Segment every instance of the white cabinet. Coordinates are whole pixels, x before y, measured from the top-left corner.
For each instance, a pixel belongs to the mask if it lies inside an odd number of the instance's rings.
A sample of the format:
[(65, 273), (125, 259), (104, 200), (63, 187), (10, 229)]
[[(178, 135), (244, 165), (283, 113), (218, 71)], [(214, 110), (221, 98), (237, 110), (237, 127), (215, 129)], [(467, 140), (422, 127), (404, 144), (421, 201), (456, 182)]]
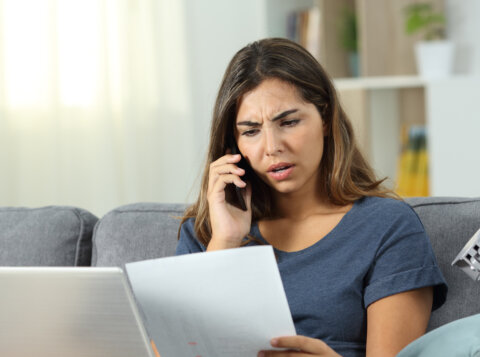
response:
[[(357, 79), (336, 79), (335, 84), (346, 111), (354, 125), (360, 144), (379, 176), (387, 176), (395, 180), (398, 157), (400, 152), (400, 131), (402, 122), (418, 123), (423, 120), (427, 128), (429, 163), (430, 192), (432, 196), (480, 196), (480, 146), (477, 141), (480, 133), (480, 77), (454, 77), (427, 80), (414, 76), (395, 76), (393, 77), (373, 77)], [(410, 108), (409, 103), (415, 103), (414, 108)]]
[(432, 81), (426, 85), (426, 113), (428, 133), (428, 146), (430, 161), (430, 185), (434, 196), (480, 196), (480, 77), (454, 77), (454, 78)]

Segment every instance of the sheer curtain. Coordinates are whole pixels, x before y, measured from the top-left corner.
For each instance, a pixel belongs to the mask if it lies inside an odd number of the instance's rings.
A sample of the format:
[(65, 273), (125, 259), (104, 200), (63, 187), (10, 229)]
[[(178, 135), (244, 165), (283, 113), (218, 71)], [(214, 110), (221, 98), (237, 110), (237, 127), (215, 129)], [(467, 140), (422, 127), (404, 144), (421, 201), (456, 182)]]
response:
[(142, 201), (162, 201), (179, 202), (186, 200), (192, 183), (191, 156), (193, 134), (187, 118), (191, 117), (187, 86), (187, 70), (182, 1), (157, 0), (0, 0), (0, 169), (0, 205), (31, 206), (62, 204), (79, 206), (101, 215), (121, 204)]

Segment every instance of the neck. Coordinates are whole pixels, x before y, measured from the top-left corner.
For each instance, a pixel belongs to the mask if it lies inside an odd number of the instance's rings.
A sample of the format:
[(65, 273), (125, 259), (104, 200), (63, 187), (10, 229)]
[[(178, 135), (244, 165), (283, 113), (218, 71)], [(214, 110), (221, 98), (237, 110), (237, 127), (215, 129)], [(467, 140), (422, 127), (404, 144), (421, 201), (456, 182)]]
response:
[(333, 206), (328, 201), (320, 192), (316, 192), (313, 190), (302, 190), (292, 193), (276, 193), (274, 196), (274, 201), (276, 216), (279, 218), (283, 218), (295, 220), (301, 220), (315, 214), (324, 213), (331, 210)]

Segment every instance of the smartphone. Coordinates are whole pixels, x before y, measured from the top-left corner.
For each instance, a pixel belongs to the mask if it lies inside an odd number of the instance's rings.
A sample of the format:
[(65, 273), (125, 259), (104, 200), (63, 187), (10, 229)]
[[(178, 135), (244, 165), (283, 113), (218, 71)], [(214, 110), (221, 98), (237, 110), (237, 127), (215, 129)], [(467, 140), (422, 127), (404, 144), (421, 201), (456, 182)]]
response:
[[(232, 205), (247, 212), (247, 207), (243, 195), (245, 191), (245, 188), (241, 188), (232, 183), (227, 185), (225, 189), (226, 197), (227, 202)], [(241, 179), (245, 181), (247, 179), (248, 165), (243, 155), (241, 159), (237, 164), (237, 166), (245, 170), (245, 174)], [(230, 139), (228, 144), (232, 155), (239, 154), (240, 152), (234, 140)]]

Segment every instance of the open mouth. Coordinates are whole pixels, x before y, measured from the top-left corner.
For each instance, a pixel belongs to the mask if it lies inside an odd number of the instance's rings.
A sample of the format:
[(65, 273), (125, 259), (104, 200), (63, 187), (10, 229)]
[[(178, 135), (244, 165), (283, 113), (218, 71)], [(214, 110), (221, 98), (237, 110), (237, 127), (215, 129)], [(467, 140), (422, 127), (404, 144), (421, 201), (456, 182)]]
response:
[(269, 176), (275, 180), (280, 181), (289, 178), (293, 171), (295, 165), (291, 164), (283, 163), (278, 163), (280, 164), (273, 165), (269, 168), (268, 172)]
[(287, 166), (282, 166), (271, 170), (271, 172), (277, 173), (282, 172), (288, 169), (294, 165), (285, 165)]

